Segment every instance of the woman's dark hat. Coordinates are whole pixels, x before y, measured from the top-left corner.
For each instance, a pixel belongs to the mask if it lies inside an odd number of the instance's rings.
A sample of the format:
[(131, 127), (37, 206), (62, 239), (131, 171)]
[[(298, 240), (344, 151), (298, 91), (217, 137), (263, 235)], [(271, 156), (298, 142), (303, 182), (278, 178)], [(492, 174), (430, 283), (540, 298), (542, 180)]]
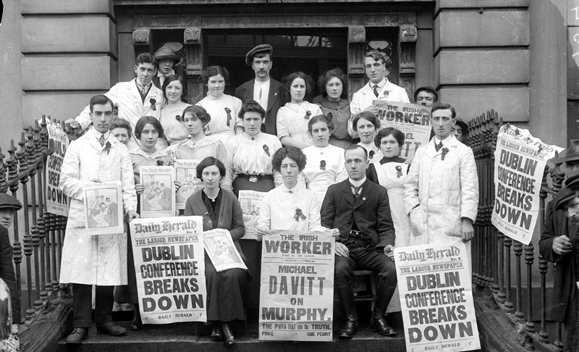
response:
[(173, 59), (175, 62), (175, 66), (176, 66), (182, 63), (183, 58), (176, 53), (184, 47), (181, 43), (175, 42), (167, 42), (160, 47), (154, 54), (155, 59), (158, 61), (166, 59)]
[(253, 57), (258, 54), (269, 54), (271, 59), (271, 57), (273, 52), (273, 48), (271, 45), (267, 44), (260, 44), (255, 47), (248, 52), (245, 57), (245, 61), (248, 66), (251, 66), (253, 61)]
[(460, 126), (463, 134), (464, 135), (468, 133), (468, 126), (466, 122), (459, 118), (456, 119), (456, 124)]
[(22, 208), (22, 205), (20, 201), (12, 196), (5, 193), (0, 193), (0, 210), (14, 210), (16, 211)]
[(570, 144), (566, 151), (565, 152), (566, 155), (562, 157), (558, 157), (550, 160), (555, 164), (560, 164), (566, 162), (575, 161), (579, 160), (579, 140), (570, 140)]

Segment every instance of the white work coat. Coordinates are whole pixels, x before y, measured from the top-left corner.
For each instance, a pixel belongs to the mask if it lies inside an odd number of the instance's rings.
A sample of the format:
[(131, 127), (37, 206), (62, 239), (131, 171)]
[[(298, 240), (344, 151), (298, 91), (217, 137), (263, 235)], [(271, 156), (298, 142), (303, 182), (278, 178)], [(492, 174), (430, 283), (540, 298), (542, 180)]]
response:
[(123, 204), (125, 213), (131, 210), (136, 212), (137, 202), (132, 164), (127, 147), (110, 134), (107, 139), (110, 144), (110, 149), (107, 153), (106, 146), (101, 146), (98, 140), (100, 134), (91, 128), (86, 134), (71, 143), (66, 152), (61, 169), (60, 187), (64, 193), (71, 197), (69, 214), (62, 253), (60, 283), (94, 284), (103, 286), (122, 285), (127, 284), (127, 241), (125, 233), (100, 235), (90, 235), (84, 231), (85, 223), (84, 200), (83, 189), (85, 184), (95, 180), (103, 182), (112, 181), (121, 181)]
[(350, 108), (352, 116), (353, 117), (362, 112), (372, 105), (374, 100), (381, 100), (393, 102), (398, 102), (409, 103), (409, 99), (405, 89), (390, 82), (386, 79), (386, 83), (382, 88), (377, 98), (371, 86), (373, 83), (369, 82), (359, 90), (353, 94), (352, 100), (350, 104)]
[[(474, 223), (476, 219), (479, 196), (477, 168), (472, 150), (452, 136), (444, 142), (444, 146), (437, 152), (434, 145), (434, 139), (417, 149), (404, 185), (404, 200), (406, 212), (410, 215), (412, 233), (409, 245), (413, 245), (433, 243), (447, 243), (451, 241), (460, 241), (462, 236), (461, 218), (471, 219)], [(443, 161), (442, 156), (444, 148), (448, 149)]]

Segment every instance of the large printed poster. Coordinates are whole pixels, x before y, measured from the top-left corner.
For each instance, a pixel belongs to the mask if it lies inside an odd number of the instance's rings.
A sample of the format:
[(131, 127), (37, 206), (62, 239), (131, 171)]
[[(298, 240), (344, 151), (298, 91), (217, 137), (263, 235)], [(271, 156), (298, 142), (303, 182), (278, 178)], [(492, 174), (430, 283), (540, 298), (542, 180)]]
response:
[(438, 351), (468, 351), (480, 349), (479, 335), (476, 320), (472, 290), (471, 276), (465, 244), (461, 242), (453, 242), (446, 244), (432, 244), (400, 248), (396, 248), (394, 252), (404, 327), (406, 346), (407, 352)]
[(120, 180), (98, 183), (86, 183), (83, 190), (84, 194), (85, 228), (86, 233), (97, 235), (106, 234), (115, 234), (124, 233), (122, 188)]
[(181, 185), (176, 195), (176, 204), (178, 209), (184, 209), (187, 201), (190, 196), (203, 188), (203, 182), (196, 177), (196, 167), (199, 161), (195, 160), (175, 160), (176, 179)]
[(381, 100), (375, 100), (372, 104), (378, 108), (378, 112), (377, 116), (381, 123), (381, 128), (391, 127), (399, 130), (405, 134), (405, 143), (400, 149), (400, 157), (411, 161), (418, 147), (427, 143), (430, 139), (431, 132), (430, 115), (431, 108), (422, 105), (410, 104), (398, 102), (392, 102)]
[(69, 142), (66, 132), (62, 129), (60, 124), (46, 120), (49, 140), (49, 150), (53, 153), (47, 156), (46, 171), (46, 208), (48, 213), (64, 216), (68, 216), (68, 210), (70, 198), (59, 188), (60, 174), (61, 167)]
[(331, 235), (319, 232), (301, 233), (280, 232), (279, 234), (263, 236), (259, 329), (259, 340), (320, 341), (332, 341), (334, 256), (335, 248), (334, 239)]
[(518, 128), (508, 124), (501, 127), (498, 136), (494, 167), (495, 201), (491, 219), (493, 225), (502, 233), (526, 245), (530, 243), (539, 214), (540, 208), (540, 194), (543, 175), (547, 161), (555, 156), (555, 152), (561, 152), (563, 148), (551, 145), (547, 145), (531, 135), (527, 130)]
[(140, 310), (142, 320), (144, 324), (165, 324), (179, 322), (205, 322), (207, 318), (205, 305), (206, 297), (205, 270), (202, 219), (200, 215), (199, 216), (177, 217), (136, 219), (130, 222), (130, 226)]

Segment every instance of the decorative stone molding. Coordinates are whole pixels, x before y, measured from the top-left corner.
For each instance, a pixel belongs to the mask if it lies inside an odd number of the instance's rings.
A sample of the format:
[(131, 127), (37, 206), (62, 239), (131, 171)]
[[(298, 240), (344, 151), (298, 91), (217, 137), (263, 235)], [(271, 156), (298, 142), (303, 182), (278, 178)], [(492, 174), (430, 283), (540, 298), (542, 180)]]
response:
[(133, 31), (133, 45), (144, 45), (149, 46), (150, 44), (151, 34), (151, 30), (148, 28), (138, 28)]

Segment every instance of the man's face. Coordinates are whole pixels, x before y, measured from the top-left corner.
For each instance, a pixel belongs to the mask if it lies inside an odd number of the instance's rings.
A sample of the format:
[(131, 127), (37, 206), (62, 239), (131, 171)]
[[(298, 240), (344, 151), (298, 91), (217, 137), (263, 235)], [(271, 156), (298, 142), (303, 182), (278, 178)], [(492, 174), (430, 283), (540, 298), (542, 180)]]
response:
[(365, 57), (364, 64), (365, 62), (365, 70), (366, 74), (372, 83), (379, 84), (390, 72), (386, 68), (385, 64), (380, 60), (376, 61), (373, 57)]
[(575, 223), (579, 223), (579, 195), (578, 197), (576, 193), (576, 196), (571, 200), (567, 202), (564, 206), (564, 211), (566, 216), (571, 222)]
[(95, 104), (91, 113), (90, 112), (90, 116), (93, 126), (97, 131), (101, 133), (105, 133), (108, 131), (113, 119), (113, 109), (111, 105), (107, 103), (103, 105)]
[(147, 86), (152, 80), (156, 73), (156, 69), (153, 65), (152, 63), (141, 63), (137, 65), (135, 65), (134, 70), (137, 76), (138, 82), (144, 86)]
[(253, 58), (252, 67), (255, 73), (256, 77), (265, 80), (269, 77), (270, 71), (272, 67), (272, 62), (269, 53), (260, 57), (256, 56)]
[(431, 120), (432, 128), (436, 136), (439, 140), (443, 140), (449, 136), (451, 132), (452, 128), (456, 122), (452, 117), (452, 110), (448, 109), (435, 110), (431, 115)]
[(8, 229), (12, 224), (15, 215), (15, 211), (12, 209), (2, 209), (4, 210), (0, 210), (0, 225), (1, 225)]
[(163, 60), (158, 61), (159, 72), (160, 72), (165, 75), (168, 75), (171, 71), (173, 68), (174, 64), (174, 60), (172, 59), (161, 59)]
[(417, 94), (416, 99), (416, 104), (420, 104), (424, 106), (431, 107), (433, 106), (436, 101), (436, 97), (435, 96), (432, 92), (426, 91), (421, 91)]
[(351, 179), (355, 181), (360, 180), (364, 178), (366, 174), (366, 170), (368, 166), (368, 161), (363, 150), (361, 148), (357, 148), (352, 150), (347, 150), (345, 153), (345, 164), (348, 174)]

